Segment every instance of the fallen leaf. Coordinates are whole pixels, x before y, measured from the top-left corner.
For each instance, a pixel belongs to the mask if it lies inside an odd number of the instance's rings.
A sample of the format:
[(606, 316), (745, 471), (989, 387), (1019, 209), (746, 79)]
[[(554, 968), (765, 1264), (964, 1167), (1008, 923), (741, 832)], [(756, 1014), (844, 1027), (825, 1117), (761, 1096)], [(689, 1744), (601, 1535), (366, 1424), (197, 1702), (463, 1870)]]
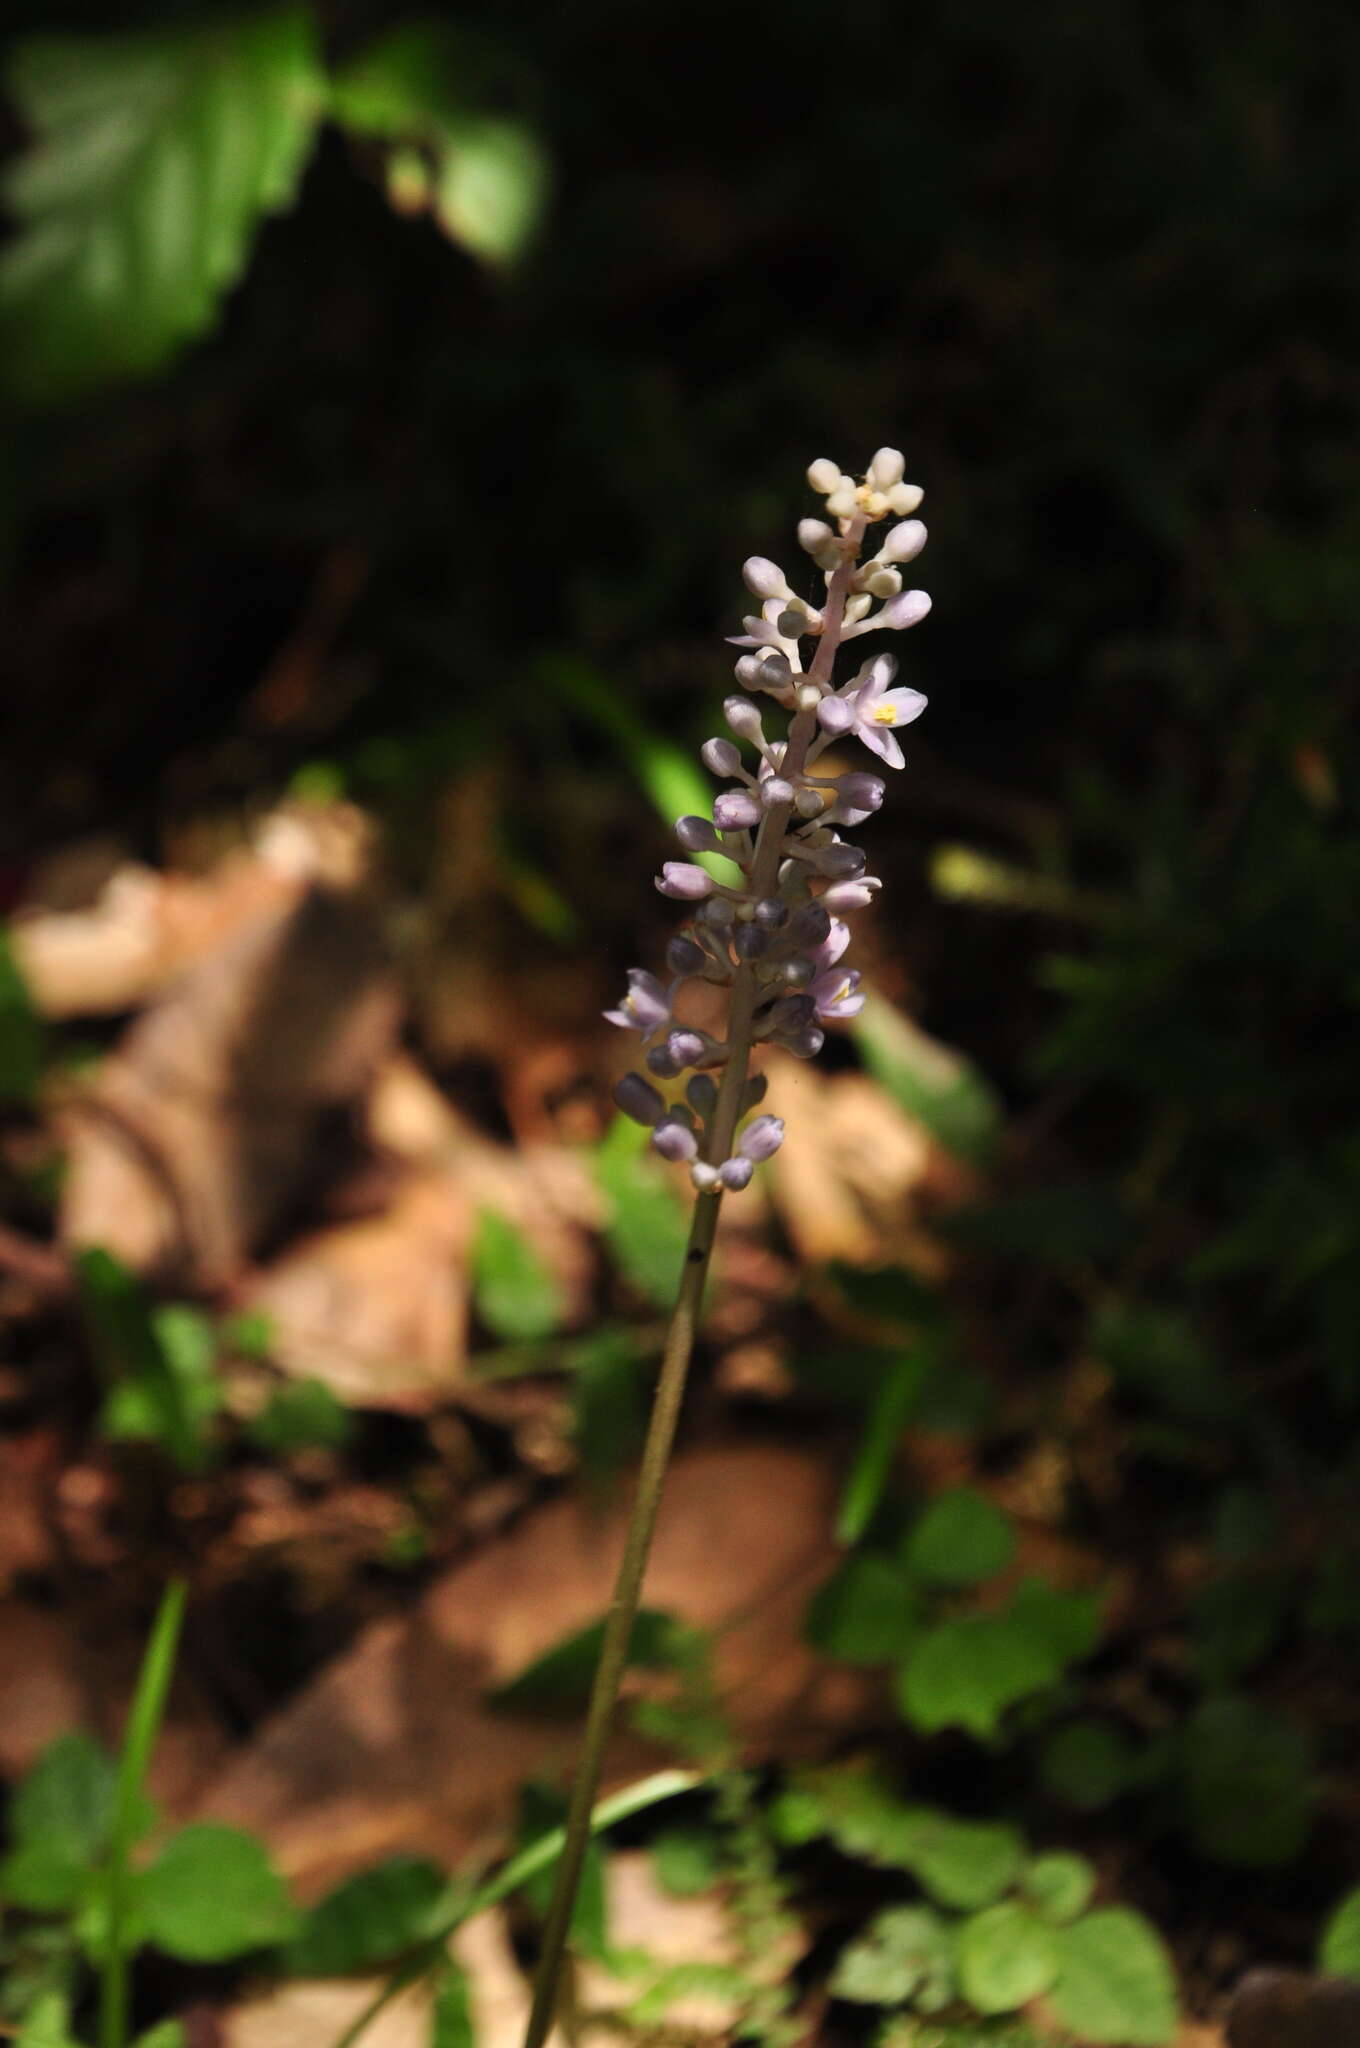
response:
[[(564, 1775), (576, 1753), (577, 1731), (488, 1709), (485, 1695), (564, 1637), (595, 1620), (607, 1606), (621, 1537), (624, 1503), (597, 1521), (576, 1496), (549, 1502), (438, 1581), (409, 1617), (377, 1624), (262, 1730), (204, 1800), (203, 1813), (264, 1832), (281, 1864), (309, 1892), (397, 1849), (430, 1854), (449, 1864), (504, 1837), (517, 1787), (525, 1777)], [(801, 1621), (808, 1594), (830, 1567), (835, 1478), (822, 1461), (783, 1448), (736, 1445), (683, 1454), (668, 1477), (646, 1589), (646, 1603), (718, 1632), (715, 1644), (718, 1678), (743, 1741), (754, 1753), (817, 1753), (833, 1731), (862, 1714), (867, 1693), (859, 1675), (828, 1671), (801, 1642)], [(611, 1752), (610, 1784), (652, 1768), (656, 1753), (625, 1734)]]

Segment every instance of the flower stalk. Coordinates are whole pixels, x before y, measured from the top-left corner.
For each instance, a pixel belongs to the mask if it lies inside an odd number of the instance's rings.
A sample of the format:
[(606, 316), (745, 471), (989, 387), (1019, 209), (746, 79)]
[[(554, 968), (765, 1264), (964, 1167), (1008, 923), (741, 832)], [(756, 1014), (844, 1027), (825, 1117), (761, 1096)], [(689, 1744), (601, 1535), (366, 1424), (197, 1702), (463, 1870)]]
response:
[[(914, 514), (923, 494), (905, 481), (901, 454), (881, 448), (859, 481), (824, 459), (811, 465), (807, 479), (836, 523), (802, 520), (798, 543), (822, 573), (826, 594), (816, 606), (796, 595), (778, 565), (758, 556), (745, 564), (746, 585), (763, 603), (736, 639), (738, 683), (772, 698), (790, 717), (783, 741), (768, 740), (760, 708), (744, 694), (726, 700), (729, 730), (756, 751), (753, 771), (732, 739), (713, 738), (701, 750), (709, 771), (740, 786), (717, 797), (712, 821), (683, 817), (675, 828), (683, 849), (721, 851), (741, 872), (741, 885), (719, 884), (697, 863), (666, 862), (656, 886), (690, 908), (686, 928), (668, 947), (669, 987), (642, 969), (629, 973), (629, 992), (608, 1019), (642, 1037), (647, 1074), (628, 1073), (614, 1091), (619, 1108), (650, 1129), (661, 1156), (688, 1165), (696, 1197), (675, 1309), (670, 1323), (615, 1589), (605, 1628), (535, 1980), (525, 2048), (542, 2048), (552, 2027), (590, 1827), (701, 1311), (722, 1198), (745, 1187), (783, 1140), (783, 1121), (764, 1113), (741, 1125), (764, 1096), (764, 1077), (749, 1075), (753, 1049), (766, 1042), (812, 1058), (825, 1040), (821, 1024), (852, 1017), (862, 1005), (857, 974), (838, 968), (850, 934), (837, 912), (870, 904), (881, 885), (834, 827), (861, 822), (881, 805), (884, 785), (872, 774), (814, 775), (825, 751), (852, 734), (894, 769), (904, 761), (895, 730), (918, 716), (927, 700), (916, 690), (890, 689), (897, 663), (880, 653), (838, 687), (833, 673), (842, 644), (872, 629), (910, 627), (930, 610), (926, 593), (902, 590), (898, 565), (918, 554), (927, 534)], [(694, 980), (727, 987), (729, 999), (723, 1040), (676, 1014), (682, 989)], [(892, 514), (902, 515), (872, 559), (861, 558), (867, 531)], [(669, 1105), (657, 1084), (675, 1083), (689, 1070), (681, 1098)], [(816, 643), (805, 668), (804, 641)]]

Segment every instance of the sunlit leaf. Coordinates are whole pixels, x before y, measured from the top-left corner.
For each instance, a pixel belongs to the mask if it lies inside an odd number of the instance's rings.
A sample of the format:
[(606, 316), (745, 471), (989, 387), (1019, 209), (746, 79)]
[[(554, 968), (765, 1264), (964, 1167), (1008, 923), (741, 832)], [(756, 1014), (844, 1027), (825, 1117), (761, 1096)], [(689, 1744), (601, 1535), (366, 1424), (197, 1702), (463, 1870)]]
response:
[(1053, 1929), (1016, 1901), (1002, 1901), (974, 1915), (963, 1923), (958, 1937), (958, 1971), (961, 1994), (980, 2012), (992, 2015), (1016, 2010), (1051, 1987), (1060, 1967), (1058, 1944)]
[(27, 397), (45, 401), (69, 398), (105, 381), (151, 371), (211, 322), (220, 298), (241, 273), (259, 218), (291, 201), (321, 107), (318, 60), (312, 9), (286, 4), (243, 15), (100, 37), (34, 36), (19, 42), (10, 58), (9, 85), (35, 143), (7, 174), (6, 198), (20, 231), (0, 260), (0, 353), (6, 383)]
[(185, 1827), (169, 1841), (145, 1873), (142, 1901), (148, 1940), (179, 1960), (202, 1963), (218, 1962), (291, 1939), (297, 1929), (298, 1917), (261, 1841), (247, 1833), (212, 1822)]
[(910, 1570), (934, 1584), (963, 1587), (997, 1575), (1009, 1562), (1015, 1549), (1015, 1533), (1009, 1518), (984, 1496), (965, 1486), (944, 1493), (931, 1502), (915, 1523), (904, 1546), (903, 1558)]
[(472, 1261), (473, 1296), (478, 1316), (495, 1335), (508, 1342), (530, 1342), (548, 1336), (559, 1324), (562, 1313), (561, 1289), (555, 1277), (522, 1231), (497, 1211), (484, 1208), (479, 1217)]
[(1318, 1968), (1332, 1975), (1360, 1980), (1360, 1886), (1344, 1897), (1329, 1917), (1323, 1930), (1318, 1953)]
[(1142, 1916), (1125, 1907), (1100, 1909), (1057, 1931), (1059, 1974), (1048, 1996), (1061, 2023), (1093, 2048), (1158, 2048), (1173, 2037), (1177, 2023), (1175, 1983), (1171, 1963), (1160, 1937)]

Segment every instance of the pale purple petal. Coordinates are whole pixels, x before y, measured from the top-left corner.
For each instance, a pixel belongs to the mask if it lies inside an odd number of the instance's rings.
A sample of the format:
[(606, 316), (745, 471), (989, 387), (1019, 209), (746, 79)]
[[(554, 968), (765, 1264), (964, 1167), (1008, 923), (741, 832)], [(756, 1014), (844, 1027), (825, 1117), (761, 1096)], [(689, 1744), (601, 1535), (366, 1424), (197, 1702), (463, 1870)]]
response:
[(760, 1162), (769, 1158), (778, 1150), (784, 1139), (785, 1127), (782, 1119), (772, 1115), (763, 1115), (753, 1120), (738, 1140), (738, 1152), (753, 1162)]
[(710, 896), (715, 886), (712, 879), (704, 869), (692, 864), (666, 861), (656, 882), (657, 889), (667, 896), (681, 900), (694, 901)]

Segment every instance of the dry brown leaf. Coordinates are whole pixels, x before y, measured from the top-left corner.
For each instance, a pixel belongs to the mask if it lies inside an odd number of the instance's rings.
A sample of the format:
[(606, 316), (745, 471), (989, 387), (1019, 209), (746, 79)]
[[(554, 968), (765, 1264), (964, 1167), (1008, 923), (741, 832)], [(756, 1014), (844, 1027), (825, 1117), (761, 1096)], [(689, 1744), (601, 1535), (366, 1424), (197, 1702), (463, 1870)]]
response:
[[(204, 1801), (205, 1813), (265, 1832), (284, 1867), (310, 1891), (395, 1850), (422, 1851), (449, 1863), (503, 1835), (519, 1782), (568, 1768), (576, 1747), (576, 1729), (487, 1709), (484, 1695), (568, 1634), (595, 1620), (607, 1605), (621, 1536), (624, 1503), (597, 1522), (577, 1497), (550, 1502), (439, 1581), (409, 1618), (378, 1624), (267, 1726)], [(680, 1458), (669, 1477), (645, 1596), (648, 1603), (720, 1632), (716, 1647), (719, 1676), (737, 1726), (753, 1750), (817, 1752), (834, 1729), (862, 1713), (866, 1694), (858, 1675), (827, 1671), (800, 1640), (807, 1595), (834, 1560), (829, 1524), (836, 1481), (823, 1462), (783, 1448), (743, 1445), (695, 1451)], [(624, 1736), (611, 1756), (611, 1783), (652, 1766), (655, 1753)]]
[[(54, 1018), (108, 1014), (140, 1008), (259, 918), (281, 914), (315, 883), (350, 888), (368, 871), (370, 834), (366, 819), (350, 805), (283, 807), (263, 819), (250, 846), (230, 849), (206, 874), (160, 873), (136, 863), (119, 864), (87, 908), (21, 910), (11, 925), (11, 943), (32, 1000), (41, 1013)], [(58, 875), (57, 895), (65, 894), (65, 875)]]
[(383, 1215), (313, 1231), (291, 1247), (246, 1290), (242, 1304), (268, 1318), (271, 1360), (287, 1373), (323, 1381), (344, 1403), (414, 1411), (446, 1400), (463, 1375), (467, 1338), (467, 1254), (473, 1216), (467, 1198), (448, 1174), (428, 1171), (407, 1175)]
[(317, 885), (292, 904), (259, 917), (203, 961), (131, 1027), (87, 1098), (68, 1114), (69, 1169), (63, 1192), (61, 1230), (66, 1243), (103, 1245), (127, 1264), (209, 1287), (227, 1282), (294, 1210), (316, 1173), (319, 1147), (340, 1122), (353, 1118), (394, 1038), (398, 1009), (373, 912), (360, 898)]
[(873, 1079), (861, 1074), (825, 1074), (811, 1064), (781, 1057), (770, 1061), (767, 1109), (785, 1119), (786, 1139), (771, 1169), (771, 1197), (804, 1263), (818, 1265), (837, 1260), (859, 1265), (909, 1263), (927, 1272), (938, 1267), (941, 1255), (919, 1223), (919, 1198), (935, 1167), (938, 1149), (922, 1125), (895, 1105)]

